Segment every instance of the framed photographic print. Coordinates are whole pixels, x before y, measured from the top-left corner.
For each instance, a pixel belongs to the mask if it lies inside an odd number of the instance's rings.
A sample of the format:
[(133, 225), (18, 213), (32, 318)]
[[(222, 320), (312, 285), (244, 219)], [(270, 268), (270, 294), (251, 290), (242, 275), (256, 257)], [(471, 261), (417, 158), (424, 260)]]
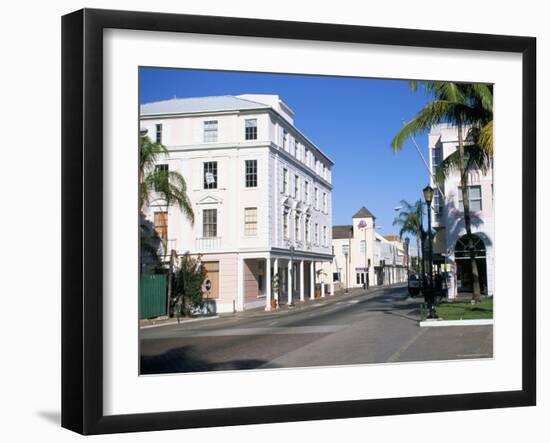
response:
[(84, 9), (62, 17), (62, 169), (63, 175), (62, 426), (83, 434), (93, 434), (523, 406), (536, 404), (536, 317), (535, 38), (235, 18)]

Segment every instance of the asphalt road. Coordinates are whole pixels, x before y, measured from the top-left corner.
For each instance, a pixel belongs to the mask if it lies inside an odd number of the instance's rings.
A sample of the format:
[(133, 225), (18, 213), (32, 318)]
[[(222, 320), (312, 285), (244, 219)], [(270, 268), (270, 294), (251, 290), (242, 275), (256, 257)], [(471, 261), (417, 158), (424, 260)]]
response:
[(463, 359), (492, 357), (492, 326), (461, 326), (426, 328), (418, 327), (420, 298), (409, 298), (405, 286), (394, 286), (361, 291), (346, 295), (336, 295), (312, 302), (298, 303), (294, 309), (269, 312), (257, 310), (198, 321), (140, 329), (141, 374), (149, 374), (222, 370), (322, 366), (395, 362)]

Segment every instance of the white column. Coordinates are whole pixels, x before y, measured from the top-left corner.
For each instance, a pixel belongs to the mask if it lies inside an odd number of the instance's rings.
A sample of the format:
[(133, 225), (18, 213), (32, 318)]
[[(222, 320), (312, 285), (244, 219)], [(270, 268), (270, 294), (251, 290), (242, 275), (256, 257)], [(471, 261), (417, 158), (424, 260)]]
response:
[(293, 300), (292, 294), (293, 282), (292, 276), (293, 272), (293, 264), (292, 260), (288, 260), (288, 269), (287, 290), (287, 302), (289, 306), (292, 304)]
[(324, 274), (322, 274), (321, 281), (321, 297), (324, 298), (325, 296), (325, 287), (324, 278)]
[(268, 256), (265, 261), (266, 262), (265, 283), (266, 304), (265, 308), (266, 312), (271, 310), (272, 299), (271, 301), (272, 296), (271, 291), (272, 293), (272, 289), (271, 266), (271, 260)]
[(240, 311), (244, 310), (244, 260), (238, 256), (237, 262), (238, 260), (237, 267), (237, 290), (236, 311)]
[(277, 290), (274, 295), (274, 297), (277, 303), (277, 308), (279, 305), (279, 298), (280, 282), (280, 278), (278, 268), (278, 258), (275, 258), (274, 260), (273, 269), (274, 275), (277, 275)]
[(315, 297), (315, 262), (311, 260), (310, 265), (310, 298), (312, 301)]
[(300, 301), (304, 302), (304, 260), (300, 260), (299, 272), (300, 276)]

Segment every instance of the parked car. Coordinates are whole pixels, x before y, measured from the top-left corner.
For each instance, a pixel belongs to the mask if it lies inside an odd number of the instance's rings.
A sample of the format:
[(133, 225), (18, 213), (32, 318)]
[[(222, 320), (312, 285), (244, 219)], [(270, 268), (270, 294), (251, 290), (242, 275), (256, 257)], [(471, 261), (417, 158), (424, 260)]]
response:
[(408, 281), (408, 291), (410, 295), (410, 296), (415, 297), (420, 294), (421, 288), (420, 274), (415, 273), (411, 273), (409, 276)]

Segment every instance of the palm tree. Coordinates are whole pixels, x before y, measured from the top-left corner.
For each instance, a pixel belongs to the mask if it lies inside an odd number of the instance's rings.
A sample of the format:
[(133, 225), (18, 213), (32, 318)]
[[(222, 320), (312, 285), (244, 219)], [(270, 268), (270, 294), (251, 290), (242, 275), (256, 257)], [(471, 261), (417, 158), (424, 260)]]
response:
[[(422, 201), (419, 200), (412, 204), (402, 199), (400, 203), (401, 209), (398, 215), (393, 222), (393, 226), (400, 226), (399, 235), (401, 239), (404, 234), (408, 233), (414, 235), (416, 239), (417, 251), (417, 255), (419, 262), (421, 259), (421, 243), (424, 235), (422, 227)], [(424, 274), (423, 267), (423, 260), (422, 263), (422, 274)]]
[[(487, 158), (491, 158), (493, 153), (492, 122), (493, 118), (492, 107), (493, 99), (492, 86), (483, 84), (466, 84), (450, 82), (422, 81), (423, 82), (412, 81), (411, 90), (416, 91), (420, 84), (434, 99), (424, 106), (413, 119), (406, 123), (393, 139), (391, 145), (395, 152), (400, 151), (405, 141), (408, 137), (426, 130), (435, 124), (444, 122), (453, 124), (457, 127), (459, 148), (453, 159), (447, 163), (455, 165), (460, 170), (460, 175), (465, 227), (468, 240), (473, 281), (473, 289), (472, 300), (478, 302), (481, 298), (479, 276), (471, 231), (471, 220), (469, 200), (468, 177), (468, 165), (474, 165), (467, 157), (464, 136), (464, 129), (469, 128), (466, 135), (467, 141), (478, 147), (477, 152), (482, 154)], [(448, 172), (451, 168), (441, 168), (442, 173)]]
[[(194, 222), (194, 214), (191, 203), (187, 194), (187, 186), (184, 178), (179, 172), (156, 168), (158, 160), (168, 156), (168, 151), (165, 146), (160, 143), (154, 143), (145, 135), (140, 136), (140, 147), (139, 170), (140, 189), (139, 198), (140, 210), (142, 217), (144, 209), (154, 201), (160, 201), (165, 203), (167, 210), (170, 205), (175, 204), (184, 214), (189, 221)], [(146, 233), (141, 232), (141, 237), (147, 237)], [(167, 245), (163, 243), (165, 253)], [(145, 246), (149, 245), (146, 241)]]

